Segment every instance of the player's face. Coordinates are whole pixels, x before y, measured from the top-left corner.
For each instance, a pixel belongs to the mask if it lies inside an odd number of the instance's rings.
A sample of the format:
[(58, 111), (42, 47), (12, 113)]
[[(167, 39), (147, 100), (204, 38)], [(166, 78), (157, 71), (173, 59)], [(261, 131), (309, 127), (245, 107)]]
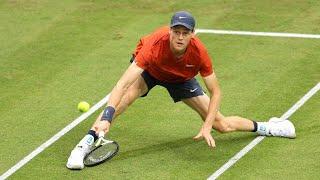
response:
[(183, 26), (175, 26), (171, 28), (170, 33), (170, 47), (174, 54), (176, 55), (180, 55), (184, 53), (194, 33), (190, 30)]

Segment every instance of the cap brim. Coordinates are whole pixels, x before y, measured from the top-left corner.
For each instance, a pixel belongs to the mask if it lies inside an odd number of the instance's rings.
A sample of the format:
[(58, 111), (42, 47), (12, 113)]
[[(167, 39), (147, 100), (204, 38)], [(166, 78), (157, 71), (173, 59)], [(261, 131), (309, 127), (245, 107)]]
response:
[(171, 24), (170, 28), (171, 27), (175, 27), (173, 26), (181, 25), (185, 27), (190, 30), (194, 30), (192, 29), (194, 28), (189, 25), (185, 23), (179, 22)]

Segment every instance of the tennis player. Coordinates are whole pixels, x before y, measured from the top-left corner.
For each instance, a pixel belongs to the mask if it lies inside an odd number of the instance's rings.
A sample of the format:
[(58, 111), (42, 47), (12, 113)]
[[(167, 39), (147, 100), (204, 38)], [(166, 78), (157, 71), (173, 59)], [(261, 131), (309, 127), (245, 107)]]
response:
[[(105, 109), (99, 116), (88, 133), (76, 146), (72, 151), (67, 163), (67, 167), (71, 169), (81, 169), (84, 167), (83, 160), (85, 156), (89, 151), (90, 147), (98, 137), (97, 134), (101, 131), (108, 132), (112, 121), (119, 115), (138, 98), (146, 96), (151, 89), (157, 85), (165, 87), (175, 103), (181, 101), (197, 112), (203, 121), (198, 134), (193, 139), (204, 139), (209, 147), (215, 147), (215, 141), (211, 134), (212, 128), (222, 133), (237, 131), (251, 131), (264, 136), (277, 136), (282, 137), (295, 138), (295, 129), (293, 124), (288, 120), (282, 120), (278, 118), (272, 118), (267, 122), (258, 122), (241, 117), (235, 116), (225, 117), (219, 110), (219, 106), (221, 99), (221, 91), (219, 87), (218, 80), (213, 68), (212, 61), (205, 47), (199, 39), (195, 35), (195, 19), (189, 12), (181, 11), (176, 13), (172, 16), (170, 26), (160, 28), (151, 34), (141, 38), (134, 52), (131, 64), (114, 87), (107, 105)], [(196, 74), (200, 74), (209, 94), (205, 93), (195, 78)]]

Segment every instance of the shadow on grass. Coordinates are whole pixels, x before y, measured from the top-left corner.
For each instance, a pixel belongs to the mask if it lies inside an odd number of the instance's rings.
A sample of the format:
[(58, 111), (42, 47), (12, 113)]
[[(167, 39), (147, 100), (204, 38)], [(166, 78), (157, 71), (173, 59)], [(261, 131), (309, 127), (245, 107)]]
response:
[(187, 138), (178, 139), (174, 141), (171, 141), (157, 144), (149, 145), (142, 145), (143, 147), (127, 151), (123, 152), (120, 151), (117, 158), (114, 159), (114, 161), (124, 160), (127, 159), (145, 155), (157, 153), (163, 151), (165, 151), (177, 149), (185, 147), (197, 142), (192, 139), (192, 137), (185, 137)]
[(151, 154), (155, 154), (160, 152), (169, 151), (182, 157), (188, 158), (191, 156), (201, 156), (202, 153), (199, 153), (199, 150), (202, 149), (206, 152), (211, 152), (215, 154), (224, 151), (226, 151), (232, 147), (235, 147), (249, 142), (257, 136), (250, 133), (241, 133), (237, 134), (233, 133), (229, 135), (223, 134), (216, 134), (215, 137), (216, 143), (220, 147), (213, 149), (213, 151), (209, 148), (204, 140), (200, 141), (195, 141), (190, 137), (183, 138), (172, 141), (157, 144), (149, 145), (144, 145), (140, 148), (135, 149), (122, 152), (120, 151), (117, 157), (112, 160), (115, 161), (119, 161), (146, 155)]

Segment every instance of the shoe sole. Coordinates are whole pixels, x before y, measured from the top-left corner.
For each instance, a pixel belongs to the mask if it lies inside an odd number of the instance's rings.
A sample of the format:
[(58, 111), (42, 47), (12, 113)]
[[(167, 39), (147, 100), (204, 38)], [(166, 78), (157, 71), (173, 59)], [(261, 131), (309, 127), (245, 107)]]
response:
[(72, 166), (67, 164), (66, 167), (71, 170), (81, 170), (85, 167), (77, 166)]

